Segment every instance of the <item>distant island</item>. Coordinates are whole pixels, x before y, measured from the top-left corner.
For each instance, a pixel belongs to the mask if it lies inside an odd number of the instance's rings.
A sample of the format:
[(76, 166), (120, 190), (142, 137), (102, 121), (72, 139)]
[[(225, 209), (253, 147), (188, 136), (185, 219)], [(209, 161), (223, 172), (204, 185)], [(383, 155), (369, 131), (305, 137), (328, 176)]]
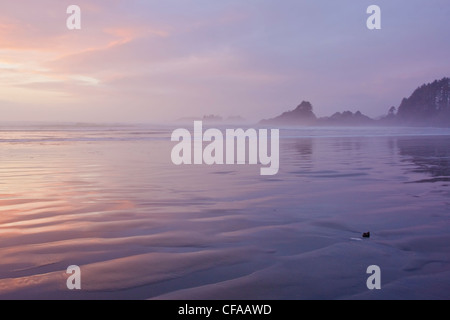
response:
[[(324, 117), (317, 117), (314, 113), (312, 104), (308, 101), (303, 101), (294, 109), (283, 113), (273, 118), (261, 120), (258, 124), (264, 126), (274, 125), (283, 126), (396, 126), (419, 126), (442, 127), (450, 127), (450, 78), (444, 77), (443, 79), (433, 81), (432, 83), (424, 84), (417, 88), (410, 97), (404, 98), (398, 107), (392, 106), (387, 110), (387, 114), (379, 118), (373, 119), (359, 111), (353, 112), (349, 111), (337, 112), (330, 116)], [(199, 118), (195, 117), (181, 118), (176, 121), (183, 123), (195, 121), (200, 119), (207, 124), (239, 124), (246, 123), (247, 120), (239, 116), (232, 116), (225, 118), (219, 115), (209, 114)]]
[(205, 123), (229, 123), (236, 124), (246, 122), (246, 119), (245, 119), (240, 116), (230, 116), (226, 118), (221, 117), (223, 116), (211, 114), (209, 115), (205, 115), (201, 118), (193, 117), (187, 117), (178, 119), (177, 122), (188, 122), (197, 121), (200, 119)]
[(409, 98), (404, 98), (398, 108), (393, 106), (389, 108), (388, 114), (378, 119), (373, 119), (363, 114), (359, 111), (354, 113), (350, 111), (338, 112), (331, 116), (318, 118), (314, 113), (312, 104), (308, 101), (304, 101), (293, 110), (285, 112), (274, 118), (261, 120), (258, 124), (266, 125), (307, 126), (355, 126), (378, 125), (394, 125), (423, 126), (450, 127), (450, 78), (445, 78), (423, 85), (416, 89)]

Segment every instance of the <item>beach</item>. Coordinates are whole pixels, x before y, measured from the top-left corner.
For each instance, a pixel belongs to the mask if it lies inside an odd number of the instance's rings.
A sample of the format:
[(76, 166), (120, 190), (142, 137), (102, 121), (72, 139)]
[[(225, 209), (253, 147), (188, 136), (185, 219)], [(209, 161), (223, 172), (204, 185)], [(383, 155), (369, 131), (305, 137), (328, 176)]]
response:
[[(22, 125), (0, 129), (0, 299), (284, 299), (450, 299), (450, 129), (424, 128), (285, 128), (280, 131), (280, 167), (277, 176), (260, 176), (260, 166), (240, 165), (207, 165), (175, 166), (170, 159), (173, 143), (169, 140), (173, 128), (144, 125)], [(367, 267), (377, 265), (381, 270), (381, 290), (369, 290), (366, 285)], [(77, 264), (81, 269), (81, 290), (68, 290), (66, 268)], [(362, 238), (363, 232), (371, 232), (371, 238)]]

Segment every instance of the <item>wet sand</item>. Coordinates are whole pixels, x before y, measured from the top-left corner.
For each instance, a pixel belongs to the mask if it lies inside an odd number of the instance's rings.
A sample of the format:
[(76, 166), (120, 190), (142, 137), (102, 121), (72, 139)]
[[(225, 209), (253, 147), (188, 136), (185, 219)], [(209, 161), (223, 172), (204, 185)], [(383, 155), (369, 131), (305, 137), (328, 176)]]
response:
[[(64, 128), (4, 129), (0, 135), (0, 299), (360, 299), (450, 299), (450, 134), (446, 130), (361, 128), (357, 129), (329, 128), (282, 131), (280, 148), (280, 173), (275, 176), (259, 176), (259, 166), (174, 166), (170, 159), (170, 130), (137, 127), (125, 128)], [(66, 267), (79, 264), (82, 271), (82, 290), (72, 292), (66, 288)], [(379, 265), (382, 272), (382, 290), (371, 291), (366, 288), (366, 268), (371, 265)], [(361, 239), (361, 233), (371, 231), (371, 239)]]

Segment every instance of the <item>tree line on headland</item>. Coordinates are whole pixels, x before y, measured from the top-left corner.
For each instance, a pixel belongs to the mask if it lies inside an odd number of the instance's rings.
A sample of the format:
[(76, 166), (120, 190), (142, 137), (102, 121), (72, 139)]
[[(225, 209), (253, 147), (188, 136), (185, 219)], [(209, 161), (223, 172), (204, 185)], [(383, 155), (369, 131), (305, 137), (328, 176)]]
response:
[(293, 110), (285, 112), (275, 118), (267, 119), (260, 121), (261, 125), (309, 126), (323, 125), (324, 126), (358, 126), (369, 125), (414, 126), (450, 127), (450, 78), (445, 78), (423, 85), (416, 89), (409, 98), (404, 98), (398, 108), (393, 106), (389, 108), (387, 115), (377, 119), (373, 119), (363, 114), (359, 111), (354, 113), (350, 111), (338, 112), (331, 116), (318, 118), (314, 113), (312, 104), (308, 101), (304, 101)]

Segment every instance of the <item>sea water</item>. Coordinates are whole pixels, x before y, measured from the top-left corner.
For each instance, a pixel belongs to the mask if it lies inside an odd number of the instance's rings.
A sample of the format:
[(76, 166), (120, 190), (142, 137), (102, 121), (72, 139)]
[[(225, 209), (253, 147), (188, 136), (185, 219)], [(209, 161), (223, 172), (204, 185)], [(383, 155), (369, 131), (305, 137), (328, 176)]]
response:
[[(0, 126), (0, 298), (79, 299), (404, 299), (414, 298), (450, 299), (450, 129), (424, 128), (285, 128), (280, 131), (280, 169), (276, 176), (260, 176), (258, 166), (235, 165), (223, 166), (174, 166), (171, 160), (171, 127), (147, 125), (22, 124)], [(81, 290), (68, 290), (66, 268), (72, 265), (81, 266)], [(372, 265), (380, 266), (381, 273), (381, 290), (368, 290), (366, 269)], [(371, 238), (361, 238), (363, 232), (371, 232)]]

